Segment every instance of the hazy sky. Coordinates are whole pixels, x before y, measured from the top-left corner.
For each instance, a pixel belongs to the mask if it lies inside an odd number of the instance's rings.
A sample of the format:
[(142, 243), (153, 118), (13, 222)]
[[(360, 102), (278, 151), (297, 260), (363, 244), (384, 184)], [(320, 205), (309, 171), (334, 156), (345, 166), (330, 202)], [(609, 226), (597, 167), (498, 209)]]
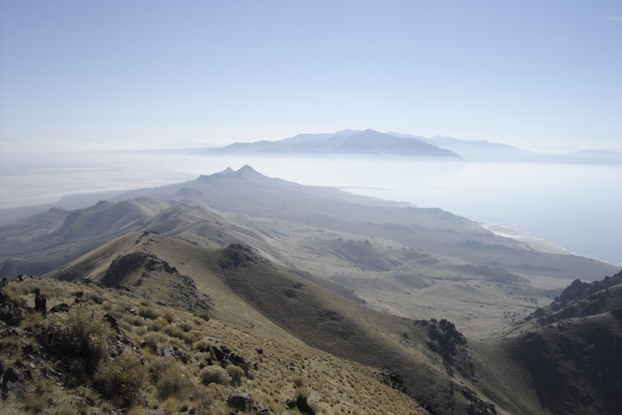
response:
[(142, 1), (0, 1), (0, 142), (37, 142), (62, 143), (80, 140), (81, 145), (115, 143), (121, 147), (141, 143), (148, 146), (280, 139), (304, 132), (331, 132), (346, 128), (391, 131), (427, 136), (446, 135), (464, 139), (481, 139), (523, 146), (622, 147), (622, 1), (545, 1)]

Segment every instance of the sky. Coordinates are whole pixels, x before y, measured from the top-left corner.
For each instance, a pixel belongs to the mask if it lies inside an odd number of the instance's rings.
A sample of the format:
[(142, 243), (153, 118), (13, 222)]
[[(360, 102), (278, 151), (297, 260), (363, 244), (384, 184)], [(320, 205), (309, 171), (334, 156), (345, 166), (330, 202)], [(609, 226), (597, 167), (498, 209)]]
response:
[(622, 147), (622, 1), (528, 1), (319, 1), (18, 1), (0, 0), (0, 151), (22, 144), (78, 146), (86, 148), (123, 148), (218, 145), (239, 141), (276, 140), (302, 133), (333, 132), (344, 129), (392, 131), (429, 137), (439, 135), (504, 143), (522, 147), (554, 147), (607, 148)]

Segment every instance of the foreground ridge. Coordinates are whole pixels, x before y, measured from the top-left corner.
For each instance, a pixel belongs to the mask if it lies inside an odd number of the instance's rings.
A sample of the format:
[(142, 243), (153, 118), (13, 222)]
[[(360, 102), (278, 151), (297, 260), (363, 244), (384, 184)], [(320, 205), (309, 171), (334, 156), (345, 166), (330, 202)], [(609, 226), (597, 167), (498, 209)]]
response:
[[(176, 308), (165, 307), (135, 296), (125, 289), (104, 288), (91, 283), (76, 283), (36, 278), (21, 278), (0, 288), (0, 301), (3, 307), (0, 348), (1, 352), (2, 395), (0, 410), (4, 413), (124, 413), (128, 408), (131, 413), (155, 414), (185, 412), (192, 414), (223, 414), (238, 411), (261, 414), (307, 413), (375, 413), (426, 414), (425, 410), (407, 395), (387, 383), (386, 374), (370, 367), (347, 361), (298, 343), (221, 323), (205, 312), (190, 313)], [(7, 317), (7, 304), (13, 314), (13, 320)]]

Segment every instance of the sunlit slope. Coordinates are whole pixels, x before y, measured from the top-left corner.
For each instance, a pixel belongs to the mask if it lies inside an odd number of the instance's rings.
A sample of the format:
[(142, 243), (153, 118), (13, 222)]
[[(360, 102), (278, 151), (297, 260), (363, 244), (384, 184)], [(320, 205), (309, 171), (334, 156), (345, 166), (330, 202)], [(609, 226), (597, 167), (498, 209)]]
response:
[[(272, 335), (297, 340), (340, 357), (391, 370), (403, 378), (405, 387), (415, 398), (442, 413), (450, 413), (450, 408), (461, 408), (465, 412), (468, 407), (491, 408), (492, 404), (474, 392), (472, 380), (476, 374), (466, 340), (447, 322), (419, 322), (373, 311), (321, 287), (276, 265), (253, 251), (240, 245), (232, 245), (225, 248), (205, 248), (151, 233), (125, 235), (47, 276), (62, 279), (89, 279), (100, 283), (123, 287), (160, 304), (179, 305), (174, 289), (183, 291), (183, 297), (191, 299), (205, 295), (210, 298), (205, 302), (218, 319)], [(125, 258), (125, 267), (119, 266), (120, 258)], [(179, 283), (187, 277), (192, 283)], [(453, 394), (454, 388), (465, 392)], [(157, 283), (162, 289), (153, 289)], [(114, 278), (113, 272), (122, 276)]]
[[(422, 415), (429, 413), (403, 392), (390, 373), (343, 359), (307, 346), (293, 338), (289, 339), (223, 322), (202, 311), (193, 313), (146, 300), (137, 291), (102, 287), (91, 283), (58, 281), (50, 278), (21, 278), (0, 287), (0, 301), (2, 305), (0, 332), (0, 355), (3, 379), (0, 413), (129, 413), (145, 415), (161, 415), (165, 413), (186, 413), (200, 415), (231, 413), (241, 409), (239, 402), (228, 399), (235, 390), (245, 393), (254, 413), (269, 415), (302, 413), (335, 414), (349, 413)], [(32, 312), (39, 295), (46, 297), (49, 313)], [(3, 312), (11, 307), (13, 316)]]

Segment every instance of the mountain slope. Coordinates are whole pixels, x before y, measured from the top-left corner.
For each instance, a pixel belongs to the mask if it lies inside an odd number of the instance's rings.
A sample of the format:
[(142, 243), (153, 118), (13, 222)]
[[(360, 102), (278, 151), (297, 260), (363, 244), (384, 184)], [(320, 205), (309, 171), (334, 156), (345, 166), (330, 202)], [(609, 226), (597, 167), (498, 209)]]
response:
[[(335, 294), (310, 281), (272, 264), (251, 250), (240, 245), (231, 245), (225, 248), (207, 249), (155, 234), (149, 233), (124, 235), (62, 269), (47, 275), (54, 278), (74, 280), (84, 278), (107, 285), (116, 272), (114, 283), (158, 303), (167, 304), (171, 301), (167, 289), (146, 291), (144, 282), (138, 283), (149, 271), (149, 260), (164, 263), (171, 271), (170, 278), (177, 274), (191, 278), (197, 290), (209, 296), (211, 311), (219, 320), (266, 332), (271, 335), (289, 339), (296, 338), (309, 345), (341, 357), (397, 373), (402, 379), (408, 392), (440, 413), (450, 413), (450, 407), (462, 413), (471, 408), (481, 414), (491, 413), (492, 404), (481, 398), (471, 388), (470, 380), (474, 375), (466, 341), (445, 322), (417, 322), (376, 312)], [(118, 265), (119, 258), (137, 258), (128, 269), (122, 272)], [(465, 393), (452, 395), (453, 389), (464, 390)], [(451, 346), (457, 337), (460, 341), (457, 347)]]
[(400, 203), (356, 196), (335, 189), (306, 186), (266, 177), (247, 166), (237, 171), (231, 169), (184, 183), (126, 193), (119, 200), (99, 203), (91, 208), (74, 211), (53, 210), (35, 217), (0, 227), (3, 261), (0, 267), (0, 276), (12, 278), (20, 274), (42, 274), (64, 265), (123, 232), (153, 230), (204, 247), (222, 247), (234, 243), (252, 246), (264, 257), (301, 275), (308, 274), (321, 279), (330, 290), (352, 292), (372, 308), (415, 319), (446, 318), (458, 325), (469, 338), (487, 337), (500, 332), (509, 322), (518, 320), (554, 298), (569, 279), (591, 279), (617, 271), (614, 267), (584, 257), (541, 253), (521, 242), (497, 236), (483, 228), (477, 223), (437, 209), (422, 209)]
[[(355, 361), (394, 373), (409, 393), (436, 413), (511, 414), (614, 414), (619, 403), (622, 339), (620, 304), (622, 273), (591, 284), (573, 282), (552, 305), (540, 309), (501, 337), (480, 342), (469, 341), (447, 320), (412, 320), (374, 311), (327, 290), (269, 261), (251, 248), (236, 244), (221, 248), (207, 248), (153, 233), (133, 233), (124, 235), (50, 275), (55, 278), (74, 280), (86, 278), (104, 285), (113, 285), (158, 304), (185, 306), (183, 301), (177, 303), (167, 286), (176, 287), (179, 298), (190, 299), (202, 294), (209, 296), (207, 304), (211, 313), (221, 322), (247, 328), (259, 336), (263, 333), (290, 341), (300, 342), (342, 358)], [(161, 279), (152, 274), (159, 263)], [(547, 316), (566, 316), (551, 323)], [(192, 307), (192, 301), (186, 301), (186, 307)], [(178, 281), (191, 281), (182, 285)]]
[(531, 378), (541, 407), (554, 413), (575, 414), (617, 414), (622, 403), (622, 272), (603, 280), (590, 283), (574, 282), (550, 305), (539, 309), (504, 337), (501, 346), (512, 360), (526, 369), (526, 374)]
[[(220, 322), (203, 312), (193, 314), (146, 300), (133, 291), (99, 287), (93, 284), (70, 283), (38, 278), (24, 278), (0, 287), (1, 318), (0, 333), (0, 391), (0, 413), (128, 413), (144, 415), (183, 413), (202, 415), (245, 412), (266, 415), (302, 413), (311, 414), (365, 413), (370, 414), (397, 413), (415, 415), (428, 414), (414, 400), (401, 391), (392, 374), (342, 359), (309, 347), (294, 339), (286, 339)], [(7, 318), (3, 311), (8, 307), (23, 318)], [(43, 297), (47, 297), (47, 305), (40, 306)]]

